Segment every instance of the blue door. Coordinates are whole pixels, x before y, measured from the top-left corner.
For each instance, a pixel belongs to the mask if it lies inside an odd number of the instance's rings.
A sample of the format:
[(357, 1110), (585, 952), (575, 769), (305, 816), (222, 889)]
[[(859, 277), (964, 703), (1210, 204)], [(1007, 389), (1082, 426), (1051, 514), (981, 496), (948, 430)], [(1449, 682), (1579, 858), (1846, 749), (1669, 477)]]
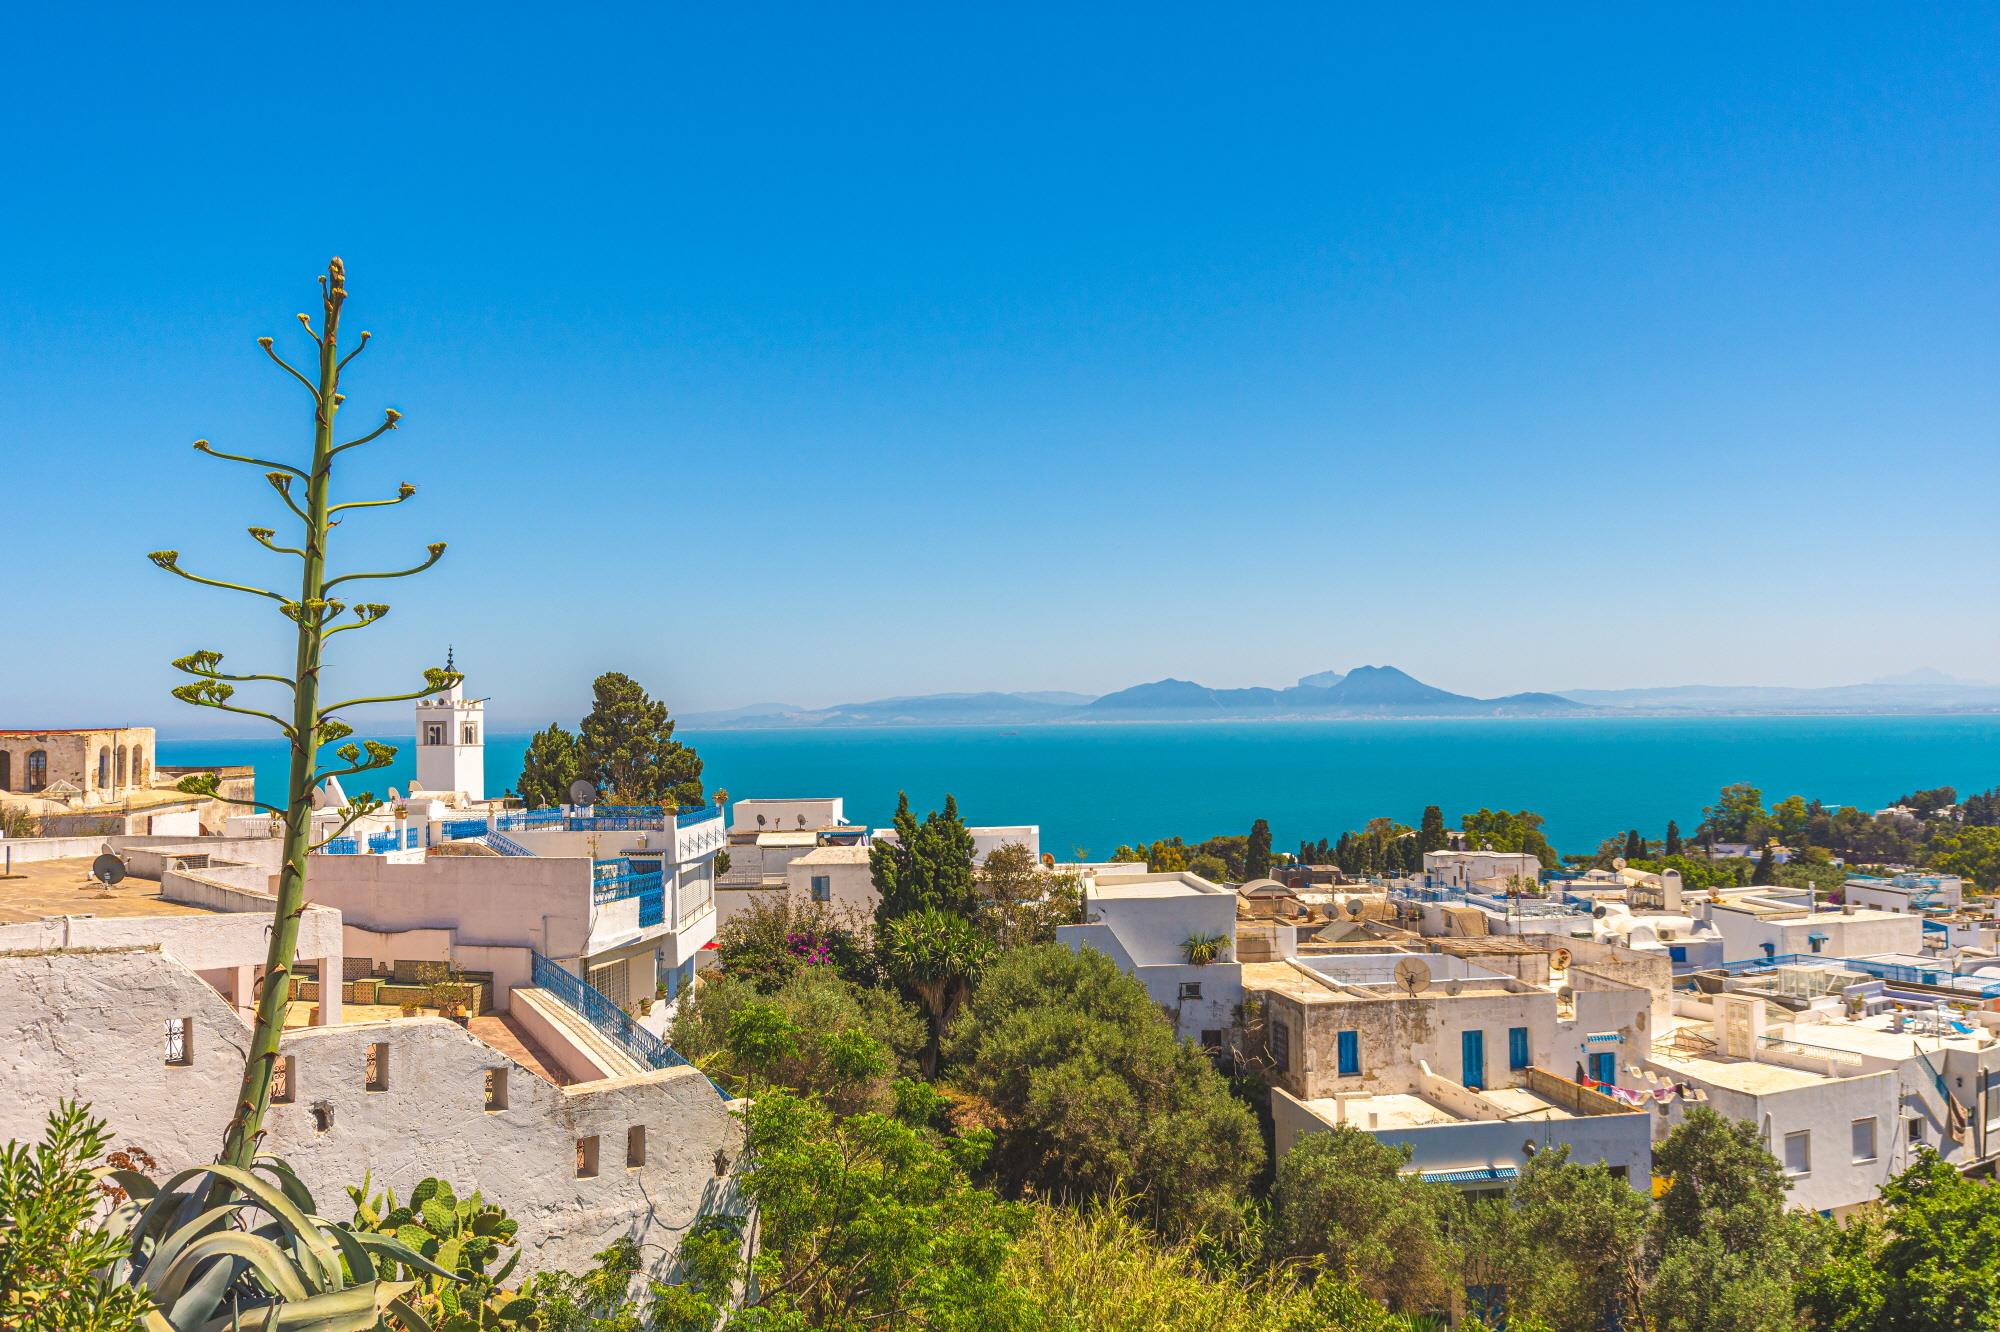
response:
[(1616, 1085), (1617, 1069), (1617, 1056), (1615, 1051), (1590, 1053), (1589, 1073), (1593, 1081), (1604, 1084)]
[(1476, 1090), (1483, 1089), (1485, 1061), (1484, 1050), (1484, 1034), (1482, 1030), (1472, 1029), (1462, 1032), (1462, 1082), (1465, 1087)]

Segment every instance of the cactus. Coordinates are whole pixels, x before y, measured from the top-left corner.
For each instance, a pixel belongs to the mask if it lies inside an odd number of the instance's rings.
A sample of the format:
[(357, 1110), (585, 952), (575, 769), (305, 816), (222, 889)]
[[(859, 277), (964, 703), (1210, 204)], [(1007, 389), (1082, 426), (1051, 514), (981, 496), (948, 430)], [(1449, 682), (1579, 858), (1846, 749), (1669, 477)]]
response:
[[(284, 852), (265, 971), (240, 1087), (219, 1160), (243, 1169), (255, 1159), (269, 1100), (303, 910), (307, 855), (325, 844), (311, 842), (311, 796), (322, 781), (384, 768), (395, 758), (396, 748), (373, 741), (342, 745), (335, 753), (347, 767), (319, 767), (319, 750), (354, 734), (337, 713), (365, 703), (415, 700), (443, 691), (461, 678), (450, 670), (427, 669), (424, 687), (413, 692), (320, 705), (321, 656), (328, 637), (379, 622), (391, 608), (375, 601), (351, 605), (331, 594), (341, 583), (405, 577), (434, 565), (446, 550), (443, 542), (430, 544), (427, 558), (409, 569), (327, 575), (329, 537), (344, 513), (401, 504), (415, 492), (406, 482), (391, 499), (331, 503), (330, 493), (335, 457), (398, 428), (400, 413), (389, 408), (375, 429), (336, 445), (335, 420), (345, 400), (340, 388), (343, 370), (365, 347), (371, 335), (364, 331), (345, 357), (339, 351), (340, 320), (347, 295), (343, 263), (334, 257), (321, 281), (323, 320), (317, 332), (306, 314), (296, 316), (315, 349), (318, 376), (310, 378), (280, 357), (270, 336), (257, 339), (266, 355), (306, 389), (313, 402), (313, 440), (310, 467), (220, 451), (201, 439), (193, 447), (207, 456), (257, 467), (298, 525), (298, 545), (279, 544), (274, 528), (250, 527), (247, 534), (263, 549), (301, 562), (297, 596), (196, 574), (181, 566), (179, 551), (161, 550), (148, 555), (153, 564), (189, 581), (270, 600), (293, 626), (294, 660), (291, 674), (224, 672), (222, 653), (203, 648), (172, 663), (194, 680), (171, 691), (182, 702), (269, 721), (290, 741), (291, 756), (286, 805), (236, 800), (283, 819)], [(231, 702), (240, 684), (289, 692), (291, 717)], [(378, 805), (371, 792), (351, 798), (330, 841)], [(184, 778), (181, 790), (224, 801), (213, 773)], [(336, 624), (351, 609), (353, 619)]]
[(518, 1224), (500, 1207), (486, 1203), (478, 1191), (460, 1200), (445, 1181), (427, 1177), (412, 1190), (407, 1203), (398, 1204), (392, 1189), (372, 1197), (368, 1176), (361, 1184), (347, 1189), (356, 1209), (352, 1227), (357, 1232), (387, 1235), (437, 1268), (456, 1274), (452, 1281), (411, 1265), (404, 1273), (417, 1287), (407, 1298), (416, 1310), (429, 1319), (434, 1332), (530, 1332), (541, 1327), (535, 1300), (502, 1288), (520, 1260), (518, 1248), (494, 1272), (487, 1269), (504, 1248), (513, 1246)]

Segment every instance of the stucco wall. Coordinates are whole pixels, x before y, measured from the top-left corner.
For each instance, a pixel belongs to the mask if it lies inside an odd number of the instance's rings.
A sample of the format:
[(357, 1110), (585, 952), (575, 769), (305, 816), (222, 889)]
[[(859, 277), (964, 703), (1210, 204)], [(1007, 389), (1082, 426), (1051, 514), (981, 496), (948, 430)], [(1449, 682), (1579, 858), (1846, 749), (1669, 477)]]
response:
[[(1484, 1032), (1485, 1086), (1504, 1086), (1520, 1080), (1508, 1067), (1510, 1027), (1529, 1028), (1531, 1062), (1547, 1066), (1557, 1046), (1556, 996), (1546, 991), (1449, 996), (1433, 991), (1417, 996), (1306, 1004), (1282, 992), (1267, 990), (1268, 1022), (1286, 1021), (1291, 1033), (1290, 1069), (1276, 1079), (1295, 1095), (1308, 1099), (1346, 1091), (1403, 1092), (1416, 1087), (1419, 1060), (1451, 1079), (1460, 1077), (1463, 1062), (1462, 1033), (1474, 1027)], [(1341, 1030), (1358, 1032), (1361, 1074), (1339, 1077), (1337, 1042)]]
[(418, 928), (452, 928), (461, 943), (532, 947), (555, 959), (575, 958), (585, 952), (591, 924), (590, 862), (583, 858), (476, 857), (433, 856), (414, 864), (395, 864), (383, 857), (363, 855), (331, 856), (311, 856), (306, 893), (311, 901), (337, 907), (348, 922), (389, 933)]
[[(265, 1147), (292, 1162), (327, 1215), (346, 1214), (345, 1188), (366, 1173), (403, 1194), (427, 1174), (448, 1178), (461, 1193), (477, 1186), (518, 1219), (525, 1272), (552, 1267), (582, 1270), (615, 1236), (634, 1234), (649, 1260), (663, 1264), (683, 1232), (724, 1187), (716, 1178), (715, 1153), (740, 1157), (740, 1127), (709, 1083), (693, 1069), (675, 1069), (566, 1089), (551, 1086), (441, 1018), (290, 1031), (282, 1049), (296, 1060), (296, 1101), (272, 1108)], [(213, 1158), (236, 1089), (247, 1031), (226, 1001), (186, 969), (155, 952), (0, 955), (0, 1087), (0, 1138), (34, 1138), (59, 1098), (82, 1097), (110, 1124), (116, 1145), (142, 1145), (169, 1171)], [(183, 1018), (194, 1020), (193, 1060), (185, 1067), (164, 1063), (165, 1023)], [(367, 1047), (378, 1042), (389, 1046), (389, 1089), (372, 1093), (363, 1087)], [(576, 1178), (576, 1141), (587, 1134), (599, 1138), (600, 1168), (595, 1178)], [(505, 1068), (508, 1108), (490, 1113), (483, 1108), (485, 1071)], [(625, 1167), (627, 1129), (645, 1128), (645, 1165)], [(318, 1130), (312, 1106), (322, 1102), (332, 1111), (331, 1128)]]
[[(1707, 1084), (1708, 1107), (1719, 1114), (1753, 1123), (1762, 1134), (1768, 1128), (1767, 1146), (1783, 1162), (1785, 1135), (1802, 1130), (1811, 1134), (1811, 1173), (1791, 1178), (1790, 1205), (1816, 1211), (1844, 1209), (1875, 1200), (1887, 1179), (1913, 1161), (1899, 1106), (1897, 1073), (1887, 1071), (1850, 1078), (1824, 1079), (1807, 1086), (1755, 1095)], [(1851, 1150), (1852, 1120), (1867, 1117), (1876, 1118), (1877, 1156), (1873, 1162), (1854, 1162)], [(1664, 1136), (1680, 1123), (1689, 1107), (1677, 1099), (1668, 1103), (1666, 1117), (1656, 1121), (1656, 1132)], [(1934, 1129), (1930, 1145), (1937, 1146)]]

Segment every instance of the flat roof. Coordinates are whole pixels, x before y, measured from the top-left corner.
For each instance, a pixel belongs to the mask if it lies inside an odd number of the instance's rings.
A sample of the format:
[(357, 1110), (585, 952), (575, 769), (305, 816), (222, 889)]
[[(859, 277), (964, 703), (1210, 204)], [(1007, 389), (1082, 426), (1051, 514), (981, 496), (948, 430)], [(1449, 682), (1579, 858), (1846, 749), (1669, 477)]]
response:
[(808, 865), (869, 864), (870, 849), (865, 846), (849, 845), (820, 846), (791, 862)]
[(0, 878), (0, 924), (29, 923), (48, 917), (92, 915), (110, 917), (209, 915), (205, 908), (163, 900), (159, 881), (129, 877), (107, 890), (88, 876), (94, 857), (71, 857), (16, 865), (12, 877)]
[[(1313, 1114), (1329, 1124), (1341, 1123), (1342, 1102), (1345, 1102), (1345, 1123), (1368, 1132), (1467, 1123), (1501, 1122), (1497, 1119), (1462, 1114), (1439, 1104), (1418, 1093), (1377, 1093), (1358, 1095), (1320, 1097), (1302, 1102)], [(1514, 1086), (1482, 1089), (1478, 1095), (1502, 1111), (1506, 1121), (1540, 1121), (1576, 1118), (1568, 1110), (1524, 1087)]]

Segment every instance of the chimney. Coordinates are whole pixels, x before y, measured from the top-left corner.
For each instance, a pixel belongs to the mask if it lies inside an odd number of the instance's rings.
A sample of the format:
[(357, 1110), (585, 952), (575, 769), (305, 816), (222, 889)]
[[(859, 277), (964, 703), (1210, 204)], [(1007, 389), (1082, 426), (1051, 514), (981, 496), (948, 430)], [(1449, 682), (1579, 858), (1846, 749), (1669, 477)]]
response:
[(1675, 915), (1682, 914), (1682, 879), (1680, 873), (1673, 869), (1665, 869), (1660, 874), (1663, 887), (1663, 908), (1666, 914)]

